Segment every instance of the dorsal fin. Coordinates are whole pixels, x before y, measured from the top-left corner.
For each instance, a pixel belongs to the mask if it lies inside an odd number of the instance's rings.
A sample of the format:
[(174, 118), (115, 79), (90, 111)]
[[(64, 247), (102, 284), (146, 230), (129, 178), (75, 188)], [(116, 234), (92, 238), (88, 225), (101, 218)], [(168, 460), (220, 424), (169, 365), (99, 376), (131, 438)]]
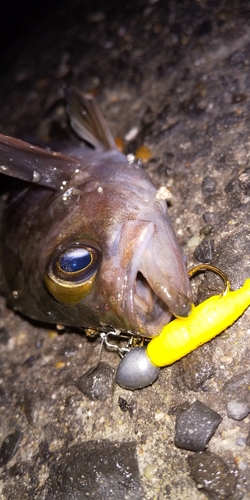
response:
[(84, 140), (89, 143), (98, 151), (105, 151), (115, 149), (117, 149), (114, 139), (108, 125), (101, 112), (94, 98), (89, 94), (82, 94), (79, 90), (72, 88), (68, 93), (67, 97), (68, 103), (68, 112), (71, 126), (77, 135)]

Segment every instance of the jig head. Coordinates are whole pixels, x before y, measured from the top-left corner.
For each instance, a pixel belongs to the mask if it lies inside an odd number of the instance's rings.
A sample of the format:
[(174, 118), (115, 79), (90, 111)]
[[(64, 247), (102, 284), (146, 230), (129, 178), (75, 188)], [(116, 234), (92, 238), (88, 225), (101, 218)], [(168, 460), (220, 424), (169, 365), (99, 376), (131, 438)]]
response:
[(129, 351), (123, 358), (118, 367), (116, 375), (116, 382), (121, 386), (127, 389), (133, 390), (145, 387), (151, 384), (157, 379), (161, 367), (169, 365), (180, 359), (198, 347), (209, 341), (222, 332), (231, 325), (240, 317), (250, 304), (250, 279), (247, 279), (244, 284), (239, 290), (233, 291), (230, 290), (230, 283), (224, 272), (214, 266), (205, 264), (206, 265), (199, 265), (188, 272), (190, 278), (199, 271), (208, 270), (215, 272), (223, 279), (225, 288), (223, 294), (212, 296), (197, 306), (194, 306), (189, 316), (176, 318), (165, 326), (159, 335), (151, 340), (146, 347), (140, 347)]

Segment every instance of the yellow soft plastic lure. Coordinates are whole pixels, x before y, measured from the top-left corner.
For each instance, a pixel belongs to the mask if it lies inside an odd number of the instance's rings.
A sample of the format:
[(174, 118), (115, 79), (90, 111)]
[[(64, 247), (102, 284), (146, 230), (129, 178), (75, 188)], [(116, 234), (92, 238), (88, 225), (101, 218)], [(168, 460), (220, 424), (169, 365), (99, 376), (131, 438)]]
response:
[(200, 346), (209, 341), (222, 332), (231, 325), (240, 317), (250, 304), (250, 279), (247, 279), (242, 287), (238, 290), (234, 291), (230, 291), (230, 284), (228, 279), (224, 272), (217, 268), (208, 264), (203, 265), (198, 265), (189, 272), (190, 278), (199, 271), (209, 270), (214, 272), (220, 276), (224, 281), (225, 289), (223, 294), (213, 296), (197, 306), (193, 306), (191, 314), (187, 317), (178, 317), (166, 325), (158, 336), (152, 339), (147, 346), (143, 346), (132, 349), (123, 357), (117, 370), (116, 376), (116, 380), (118, 384), (127, 389), (133, 390), (145, 387), (152, 384), (157, 378), (162, 367), (172, 364)]
[(213, 296), (203, 302), (194, 308), (189, 316), (185, 318), (177, 318), (165, 326), (159, 335), (150, 341), (146, 350), (151, 362), (157, 366), (162, 367), (173, 363), (213, 338), (222, 332), (236, 321), (240, 317), (250, 304), (250, 279), (247, 279), (244, 284), (239, 290), (233, 291), (228, 290), (222, 295)]

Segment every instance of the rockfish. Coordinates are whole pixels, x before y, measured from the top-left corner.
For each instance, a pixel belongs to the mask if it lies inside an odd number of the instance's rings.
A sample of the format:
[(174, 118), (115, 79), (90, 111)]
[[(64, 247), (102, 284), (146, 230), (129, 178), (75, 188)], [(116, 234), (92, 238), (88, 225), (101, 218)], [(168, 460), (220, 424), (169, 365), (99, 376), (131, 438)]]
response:
[(6, 297), (9, 305), (26, 316), (44, 322), (91, 329), (97, 333), (109, 328), (136, 333), (149, 338), (156, 336), (173, 315), (187, 316), (191, 307), (191, 294), (189, 280), (182, 254), (168, 216), (166, 202), (156, 198), (157, 190), (146, 173), (137, 161), (129, 162), (126, 156), (118, 151), (109, 128), (93, 98), (73, 89), (69, 96), (69, 115), (72, 128), (80, 138), (89, 143), (92, 147), (81, 146), (59, 153), (31, 145), (21, 140), (0, 135), (0, 179), (4, 178), (2, 174), (19, 179), (19, 187), (12, 192), (6, 201), (1, 220), (0, 279), (0, 290)]

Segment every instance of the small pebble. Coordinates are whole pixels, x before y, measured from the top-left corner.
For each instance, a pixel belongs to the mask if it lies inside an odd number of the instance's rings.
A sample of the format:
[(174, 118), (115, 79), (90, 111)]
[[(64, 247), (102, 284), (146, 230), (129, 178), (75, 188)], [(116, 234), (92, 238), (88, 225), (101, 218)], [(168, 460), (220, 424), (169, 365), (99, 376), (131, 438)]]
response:
[(189, 240), (187, 244), (188, 248), (196, 248), (199, 244), (201, 241), (201, 236), (197, 235), (193, 236), (189, 239)]
[(206, 240), (204, 239), (197, 247), (194, 252), (194, 256), (198, 262), (207, 263), (211, 262), (213, 258), (214, 254), (214, 240)]
[(57, 369), (63, 369), (66, 365), (66, 363), (62, 361), (59, 361), (55, 363), (54, 367)]
[(201, 228), (199, 232), (201, 236), (202, 235), (206, 236), (209, 235), (213, 230), (213, 226), (211, 224), (207, 224)]
[(209, 223), (214, 221), (215, 215), (213, 212), (204, 212), (202, 216), (203, 219), (205, 223)]
[(247, 396), (249, 392), (250, 380), (250, 371), (246, 371), (238, 375), (236, 375), (232, 377), (224, 384), (223, 388), (223, 392), (227, 393), (234, 394), (243, 401)]
[(151, 151), (147, 146), (143, 145), (136, 150), (135, 155), (136, 159), (141, 159), (143, 163), (147, 163), (152, 157), (153, 156)]
[(204, 450), (223, 418), (216, 412), (197, 400), (186, 410), (177, 416), (176, 421), (175, 445), (180, 448), (193, 451), (200, 451)]
[(129, 402), (125, 399), (120, 396), (119, 396), (118, 400), (118, 404), (122, 412), (128, 412), (131, 418), (133, 416), (133, 412), (135, 411), (137, 405), (135, 401), (133, 401), (133, 400)]
[(157, 466), (156, 464), (153, 464), (146, 466), (144, 470), (144, 475), (146, 478), (147, 479), (153, 482), (157, 479), (156, 474), (157, 470)]
[(130, 141), (134, 140), (138, 134), (139, 130), (139, 128), (137, 127), (133, 127), (129, 132), (128, 131), (126, 135), (125, 136), (125, 140), (129, 142)]
[(241, 459), (238, 463), (237, 461), (238, 468), (239, 470), (244, 471), (247, 469), (247, 463), (242, 460)]
[(227, 411), (228, 417), (233, 419), (236, 420), (243, 420), (250, 412), (250, 405), (247, 401), (237, 400), (232, 400), (228, 402), (227, 407)]
[(51, 340), (58, 337), (58, 333), (54, 330), (50, 330), (49, 332), (48, 330), (48, 336), (50, 340)]
[(225, 462), (217, 455), (209, 451), (205, 451), (192, 456), (188, 458), (191, 474), (200, 489), (204, 490), (209, 496), (209, 498), (219, 500), (226, 500), (233, 497), (237, 482), (234, 471), (229, 469)]
[(122, 412), (126, 412), (129, 411), (129, 405), (127, 401), (123, 398), (119, 396), (118, 403), (119, 406)]
[(84, 375), (77, 380), (76, 384), (77, 388), (86, 396), (93, 401), (97, 400), (103, 402), (108, 398), (111, 393), (115, 371), (107, 363), (101, 362), (98, 366), (93, 372), (88, 375)]
[(207, 196), (215, 193), (217, 184), (215, 179), (209, 176), (207, 176), (203, 178), (201, 189), (202, 187), (202, 193)]
[(239, 437), (236, 441), (236, 445), (242, 447), (246, 445), (246, 437)]
[(166, 187), (168, 186), (161, 186), (158, 190), (156, 194), (156, 199), (159, 200), (165, 200), (163, 201), (170, 200), (172, 198), (172, 194), (170, 190)]
[(163, 412), (156, 412), (155, 415), (155, 420), (158, 421), (162, 420), (165, 416), (165, 413)]

